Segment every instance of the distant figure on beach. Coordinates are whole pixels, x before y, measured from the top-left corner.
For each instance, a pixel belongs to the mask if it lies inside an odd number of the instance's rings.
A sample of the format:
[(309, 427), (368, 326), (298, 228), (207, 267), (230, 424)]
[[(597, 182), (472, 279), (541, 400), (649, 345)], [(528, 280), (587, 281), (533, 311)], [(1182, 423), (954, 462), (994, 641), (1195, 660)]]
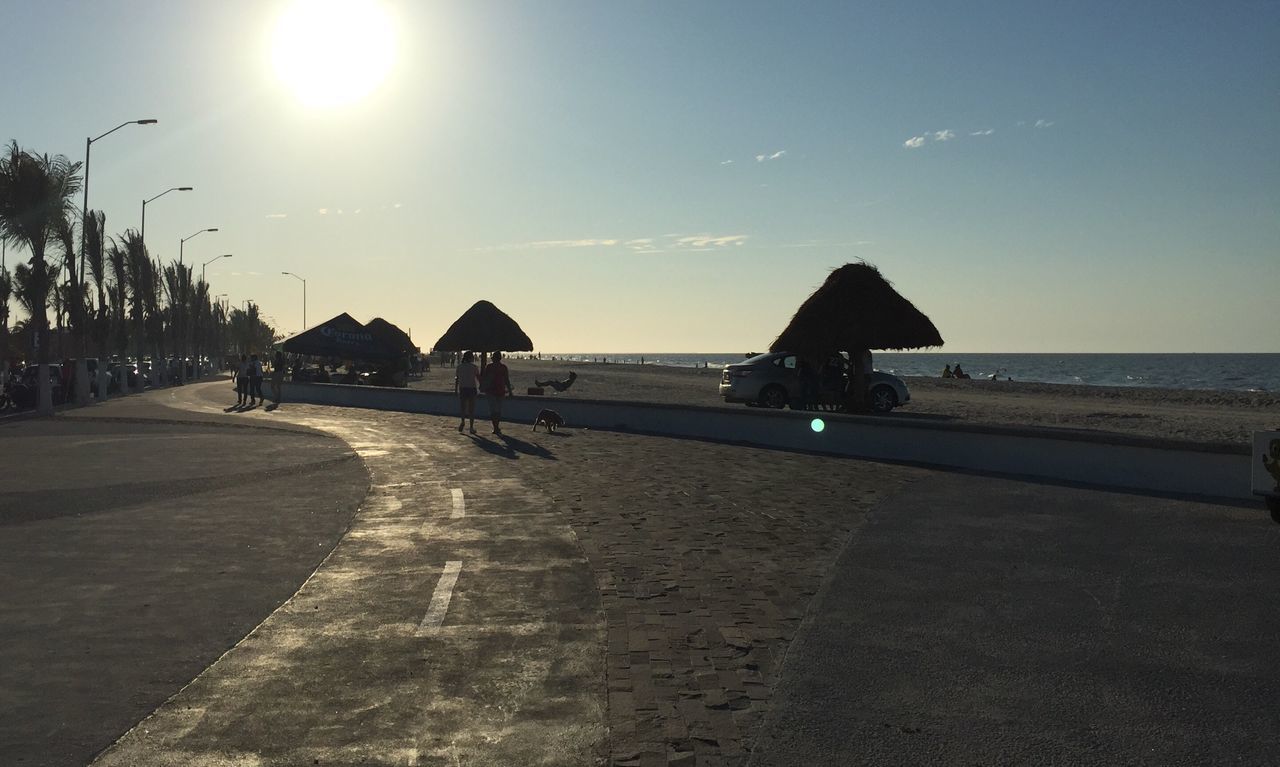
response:
[(238, 365), (235, 372), (235, 377), (237, 397), (237, 406), (241, 407), (245, 405), (249, 392), (249, 365), (247, 356), (242, 354)]
[(475, 435), (474, 418), (475, 407), (479, 385), (479, 369), (474, 363), (474, 354), (470, 351), (465, 351), (462, 356), (462, 361), (456, 366), (455, 385), (455, 391), (459, 394), (461, 419), (457, 431), (462, 432), (468, 418), (470, 418), (470, 433)]
[(944, 370), (940, 376), (945, 379), (955, 378), (951, 368), (949, 364), (944, 366)]
[(274, 402), (277, 408), (281, 402), (281, 388), (285, 377), (286, 363), (283, 352), (278, 350), (275, 355), (272, 366), (271, 385)]
[(971, 379), (970, 375), (964, 372), (961, 367), (959, 363), (957, 363), (954, 368), (953, 374), (955, 379)]
[(502, 413), (502, 407), (504, 398), (511, 395), (513, 391), (507, 366), (502, 361), (502, 353), (495, 351), (485, 375), (485, 391), (489, 407), (493, 430), (493, 434), (501, 435), (500, 420)]

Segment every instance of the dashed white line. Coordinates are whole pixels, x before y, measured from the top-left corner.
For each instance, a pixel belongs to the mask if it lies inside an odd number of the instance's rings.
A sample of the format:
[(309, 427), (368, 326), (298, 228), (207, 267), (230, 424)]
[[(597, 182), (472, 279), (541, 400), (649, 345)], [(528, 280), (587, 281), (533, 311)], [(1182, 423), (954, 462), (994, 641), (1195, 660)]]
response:
[(466, 509), (464, 495), (462, 489), (456, 488), (451, 490), (453, 506), (451, 517), (456, 519), (464, 517)]
[(460, 573), (462, 565), (462, 561), (447, 561), (433, 594), (428, 610), (417, 631), (418, 636), (433, 633), (439, 629), (444, 620), (451, 598), (452, 592)]

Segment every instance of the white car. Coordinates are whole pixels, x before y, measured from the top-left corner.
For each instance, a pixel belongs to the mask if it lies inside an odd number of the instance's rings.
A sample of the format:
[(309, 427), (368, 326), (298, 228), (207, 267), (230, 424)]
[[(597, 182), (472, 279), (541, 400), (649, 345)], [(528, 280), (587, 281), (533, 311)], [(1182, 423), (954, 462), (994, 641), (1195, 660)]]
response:
[[(798, 356), (784, 351), (758, 355), (723, 368), (719, 392), (726, 402), (780, 408), (790, 405), (794, 409), (807, 409), (824, 406), (837, 407), (842, 404), (845, 390), (852, 375), (848, 361), (842, 356), (835, 356), (824, 370), (815, 375), (807, 393), (801, 374)], [(871, 371), (867, 376), (871, 407), (874, 412), (885, 413), (909, 403), (910, 395), (906, 384), (897, 376), (879, 371)]]

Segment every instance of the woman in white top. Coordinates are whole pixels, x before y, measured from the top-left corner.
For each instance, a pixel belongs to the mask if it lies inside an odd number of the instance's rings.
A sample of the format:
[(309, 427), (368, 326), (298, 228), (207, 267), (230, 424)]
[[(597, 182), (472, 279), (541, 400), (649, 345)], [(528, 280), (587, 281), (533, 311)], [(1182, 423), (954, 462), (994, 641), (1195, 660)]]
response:
[(459, 393), (461, 413), (461, 419), (457, 431), (462, 432), (468, 418), (470, 418), (470, 433), (475, 435), (474, 415), (479, 383), (479, 369), (474, 363), (474, 354), (470, 351), (463, 352), (462, 361), (456, 366), (455, 389)]

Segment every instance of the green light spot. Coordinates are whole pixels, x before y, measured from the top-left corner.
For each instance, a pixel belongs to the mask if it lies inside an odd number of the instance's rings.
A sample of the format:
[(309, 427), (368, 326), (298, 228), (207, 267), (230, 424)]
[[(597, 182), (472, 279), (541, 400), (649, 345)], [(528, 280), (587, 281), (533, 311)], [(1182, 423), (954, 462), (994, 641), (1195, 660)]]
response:
[(812, 420), (810, 425), (812, 430), (816, 433), (821, 433), (825, 428), (825, 422), (820, 418), (816, 418)]

